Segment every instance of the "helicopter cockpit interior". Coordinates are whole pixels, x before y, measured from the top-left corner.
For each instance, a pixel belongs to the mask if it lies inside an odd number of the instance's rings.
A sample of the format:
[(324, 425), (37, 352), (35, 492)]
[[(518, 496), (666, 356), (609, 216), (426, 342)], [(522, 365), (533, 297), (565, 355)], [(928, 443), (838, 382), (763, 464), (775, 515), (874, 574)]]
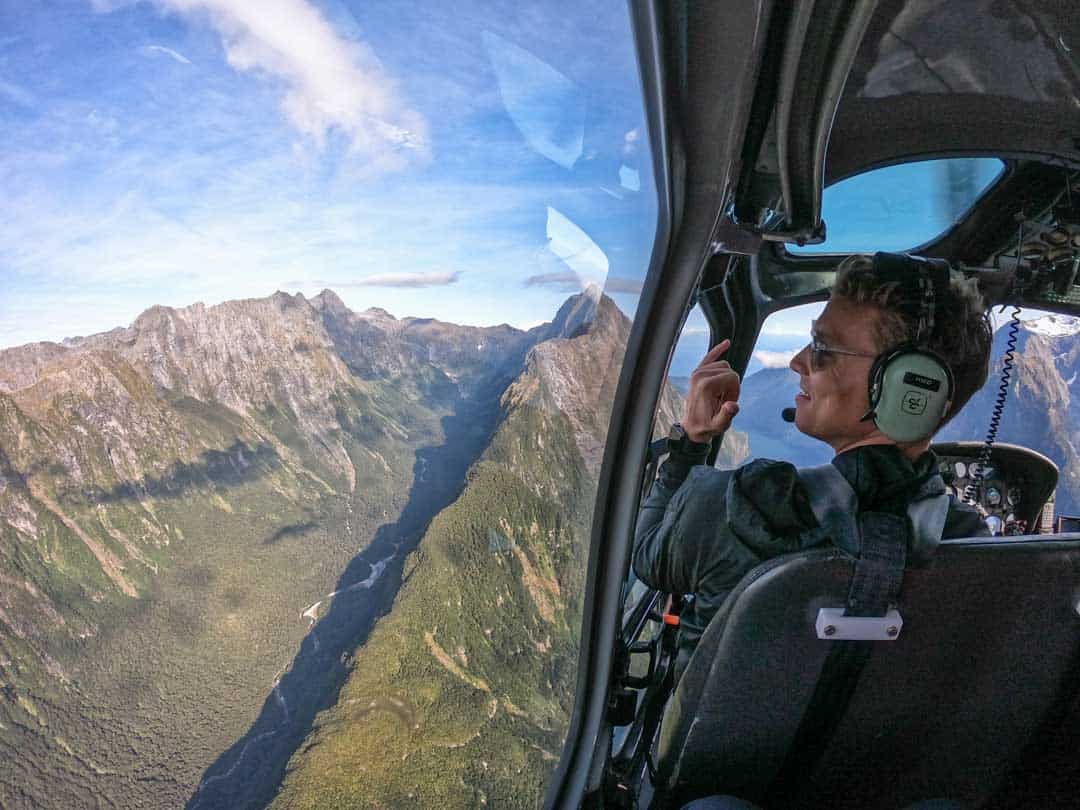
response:
[[(804, 1), (788, 3), (646, 4), (635, 10), (639, 55), (656, 147), (659, 186), (669, 201), (650, 283), (652, 312), (637, 334), (635, 365), (624, 370), (624, 389), (659, 392), (680, 330), (695, 305), (708, 323), (711, 346), (729, 337), (731, 367), (745, 373), (769, 315), (828, 298), (838, 264), (850, 253), (892, 248), (847, 245), (842, 212), (829, 214), (829, 190), (884, 169), (958, 158), (995, 158), (1001, 166), (982, 186), (954, 177), (954, 202), (946, 227), (900, 249), (920, 257), (944, 259), (978, 283), (997, 318), (999, 354), (986, 385), (988, 417), (977, 432), (933, 445), (949, 492), (979, 508), (990, 536), (944, 542), (935, 562), (907, 573), (900, 608), (904, 627), (893, 623), (879, 639), (828, 634), (820, 609), (843, 602), (853, 564), (834, 548), (769, 561), (746, 576), (708, 627), (690, 666), (676, 685), (672, 672), (680, 595), (652, 591), (626, 572), (632, 505), (651, 482), (665, 447), (666, 424), (655, 425), (657, 397), (620, 400), (611, 425), (623, 431), (606, 458), (606, 513), (597, 512), (592, 617), (616, 619), (615, 638), (594, 632), (579, 695), (574, 727), (549, 802), (601, 807), (680, 807), (697, 798), (725, 793), (769, 807), (905, 807), (920, 800), (947, 798), (972, 807), (1065, 806), (1074, 803), (1080, 772), (1070, 754), (1080, 734), (1080, 621), (1078, 617), (1080, 542), (1067, 515), (1054, 513), (1054, 492), (1078, 475), (1070, 455), (1012, 443), (998, 431), (1020, 387), (1014, 367), (1022, 311), (1080, 315), (1080, 22), (1067, 3), (964, 0), (946, 5), (920, 0), (839, 3)], [(880, 238), (904, 231), (906, 208), (884, 206)], [(1067, 425), (1068, 403), (1050, 421)]]

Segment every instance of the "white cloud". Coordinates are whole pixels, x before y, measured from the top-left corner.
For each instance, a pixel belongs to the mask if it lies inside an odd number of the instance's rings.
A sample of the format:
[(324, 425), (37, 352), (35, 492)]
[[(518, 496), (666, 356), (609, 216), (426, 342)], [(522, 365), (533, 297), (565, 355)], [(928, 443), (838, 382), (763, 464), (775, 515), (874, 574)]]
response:
[(804, 343), (809, 340), (811, 321), (819, 317), (825, 306), (825, 302), (814, 302), (779, 311), (769, 316), (763, 325), (761, 334), (776, 337), (793, 337), (798, 338)]
[(154, 53), (160, 53), (170, 57), (181, 64), (190, 65), (192, 64), (190, 60), (179, 52), (167, 47), (155, 44), (146, 46), (139, 50), (148, 56)]
[(759, 361), (765, 368), (786, 368), (797, 351), (780, 351), (758, 350), (753, 352), (753, 357)]
[(643, 280), (641, 279), (616, 276), (609, 276), (606, 280), (604, 287), (604, 291), (609, 294), (619, 293), (635, 295), (640, 295), (643, 287)]
[[(402, 101), (393, 82), (368, 46), (342, 37), (312, 3), (302, 0), (151, 0), (155, 5), (186, 18), (207, 21), (222, 39), (228, 64), (236, 70), (282, 82), (286, 88), (281, 107), (288, 122), (321, 150), (331, 132), (344, 133), (354, 155), (364, 158), (373, 170), (395, 170), (430, 159), (428, 129), (425, 118)], [(93, 0), (94, 9), (107, 12), (125, 3), (114, 0)]]
[(457, 283), (461, 276), (460, 270), (451, 272), (417, 272), (379, 273), (344, 282), (337, 282), (336, 287), (366, 287), (370, 286), (385, 287), (422, 288), (436, 286), (444, 286)]

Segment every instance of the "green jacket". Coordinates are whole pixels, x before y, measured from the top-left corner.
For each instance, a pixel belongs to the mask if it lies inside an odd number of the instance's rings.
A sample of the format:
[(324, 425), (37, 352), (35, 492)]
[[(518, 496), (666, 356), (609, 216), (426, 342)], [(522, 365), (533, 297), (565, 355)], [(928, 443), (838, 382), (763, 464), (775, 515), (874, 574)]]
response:
[[(647, 585), (664, 592), (695, 596), (681, 616), (679, 662), (684, 666), (706, 626), (740, 578), (765, 559), (827, 543), (812, 512), (808, 495), (792, 463), (758, 459), (734, 470), (720, 470), (704, 465), (703, 458), (672, 454), (661, 467), (659, 476), (638, 515), (633, 562), (634, 573)], [(869, 445), (838, 454), (832, 462), (855, 490), (861, 512), (871, 510), (904, 515), (911, 499), (937, 471), (938, 462), (933, 453), (927, 452), (913, 463), (894, 445)], [(943, 537), (964, 537), (989, 533), (975, 509), (951, 497)], [(909, 560), (924, 557), (933, 549), (909, 549)]]

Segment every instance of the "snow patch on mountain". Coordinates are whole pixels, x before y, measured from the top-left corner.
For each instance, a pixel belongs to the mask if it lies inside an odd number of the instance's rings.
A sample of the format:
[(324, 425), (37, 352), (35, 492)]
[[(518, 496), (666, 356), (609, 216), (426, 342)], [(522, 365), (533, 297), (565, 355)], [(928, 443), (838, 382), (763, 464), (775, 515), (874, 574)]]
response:
[(1080, 318), (1072, 316), (1057, 314), (1046, 314), (1036, 319), (1024, 322), (1024, 327), (1027, 331), (1044, 336), (1057, 338), (1080, 334)]

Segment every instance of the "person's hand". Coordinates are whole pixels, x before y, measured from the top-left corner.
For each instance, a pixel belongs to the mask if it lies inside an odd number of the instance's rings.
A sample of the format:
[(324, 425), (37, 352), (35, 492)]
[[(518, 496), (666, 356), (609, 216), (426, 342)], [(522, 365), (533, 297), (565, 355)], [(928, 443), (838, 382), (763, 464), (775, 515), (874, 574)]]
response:
[(731, 340), (725, 339), (711, 349), (691, 375), (689, 389), (685, 402), (682, 426), (691, 441), (704, 443), (727, 430), (739, 409), (740, 377), (722, 357), (731, 345)]

